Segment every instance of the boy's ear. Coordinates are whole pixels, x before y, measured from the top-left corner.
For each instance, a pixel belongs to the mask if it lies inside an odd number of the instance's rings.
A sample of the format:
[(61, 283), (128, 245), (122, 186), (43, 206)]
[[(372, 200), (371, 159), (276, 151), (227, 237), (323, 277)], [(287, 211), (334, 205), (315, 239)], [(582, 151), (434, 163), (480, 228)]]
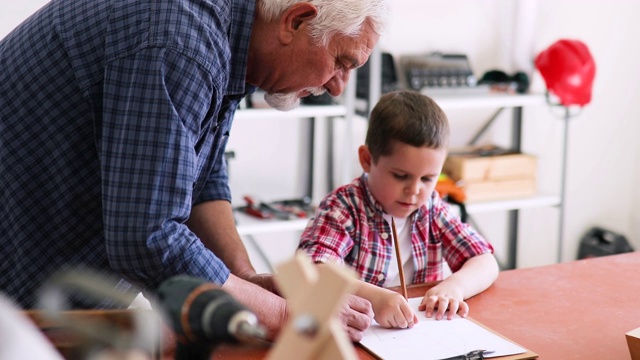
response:
[(364, 171), (364, 172), (369, 173), (372, 165), (372, 157), (370, 152), (367, 146), (365, 145), (361, 145), (358, 149), (358, 153), (359, 161)]
[(316, 6), (308, 2), (301, 2), (293, 5), (283, 13), (280, 19), (279, 32), (279, 39), (281, 43), (286, 44), (290, 43), (293, 39), (298, 31), (304, 25), (317, 16), (318, 10)]

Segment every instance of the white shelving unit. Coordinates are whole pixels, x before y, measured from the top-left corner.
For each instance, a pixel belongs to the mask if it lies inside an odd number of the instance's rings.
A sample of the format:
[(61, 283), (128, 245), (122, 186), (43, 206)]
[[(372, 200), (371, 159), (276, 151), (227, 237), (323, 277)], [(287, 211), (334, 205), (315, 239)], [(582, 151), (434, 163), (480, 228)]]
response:
[[(542, 94), (518, 94), (496, 93), (478, 89), (457, 89), (427, 90), (422, 92), (433, 98), (444, 111), (478, 109), (497, 109), (496, 113), (475, 136), (473, 142), (488, 128), (502, 110), (509, 108), (513, 110), (511, 133), (511, 148), (516, 151), (521, 151), (523, 108), (533, 106), (542, 106), (546, 104), (546, 97)], [(518, 240), (518, 214), (519, 210), (530, 208), (551, 207), (558, 207), (560, 211), (560, 226), (558, 242), (559, 249), (562, 243), (562, 228), (564, 189), (561, 189), (559, 195), (547, 194), (542, 194), (531, 197), (498, 201), (464, 204), (469, 215), (482, 213), (508, 211), (508, 238), (507, 263), (504, 268), (516, 268), (516, 263)], [(379, 97), (380, 82), (382, 73), (381, 64), (381, 51), (377, 46), (371, 56), (370, 75), (370, 95), (367, 101), (360, 99), (356, 100), (360, 107), (371, 108), (366, 106), (366, 102), (374, 104)]]
[(466, 210), (470, 213), (475, 214), (498, 211), (518, 210), (530, 208), (549, 207), (559, 206), (561, 204), (561, 200), (560, 196), (552, 195), (537, 195), (531, 197), (498, 201), (475, 203), (466, 204)]
[[(424, 92), (433, 98), (445, 111), (449, 110), (493, 108), (498, 110), (495, 116), (487, 122), (479, 134), (486, 130), (498, 114), (504, 109), (509, 108), (513, 109), (512, 117), (511, 148), (516, 151), (521, 151), (522, 125), (522, 119), (523, 108), (533, 106), (544, 106), (546, 102), (545, 96), (541, 94), (509, 94), (491, 93), (479, 94), (471, 93), (449, 94), (443, 95)], [(508, 238), (507, 263), (504, 268), (511, 269), (517, 267), (516, 261), (518, 244), (518, 211), (524, 209), (546, 207), (559, 207), (562, 214), (563, 200), (562, 189), (558, 195), (548, 194), (541, 194), (530, 197), (488, 202), (466, 204), (467, 213), (471, 215), (480, 213), (506, 211), (508, 212)], [(558, 242), (560, 245), (563, 239), (559, 237)]]
[[(491, 108), (497, 109), (502, 108), (509, 108), (520, 109), (530, 106), (541, 106), (546, 104), (544, 95), (540, 94), (505, 94), (497, 93), (475, 94), (467, 94), (463, 93), (459, 94), (435, 95), (425, 93), (432, 97), (445, 111), (451, 110)], [(561, 205), (561, 196), (557, 195), (536, 195), (536, 196), (519, 199), (512, 199), (501, 201), (497, 201), (467, 204), (466, 208), (469, 213), (478, 213), (496, 211), (516, 210), (520, 209), (540, 207), (557, 206)], [(515, 133), (511, 135), (519, 138), (521, 134)], [(519, 140), (513, 145), (519, 149)], [(519, 132), (520, 129), (518, 125), (513, 132)], [(522, 119), (514, 119), (514, 121), (519, 121)]]
[[(520, 151), (522, 131), (522, 111), (524, 107), (546, 105), (544, 94), (510, 94), (488, 93), (454, 93), (438, 94), (428, 93), (445, 111), (467, 109), (513, 109), (512, 120), (513, 120), (511, 145), (514, 150)], [(518, 240), (518, 211), (524, 209), (546, 207), (562, 207), (563, 194), (542, 194), (531, 197), (498, 201), (466, 204), (466, 210), (470, 215), (491, 212), (507, 211), (509, 215), (507, 268), (515, 268)], [(318, 124), (333, 117), (344, 117), (350, 122), (354, 114), (355, 86), (350, 86), (352, 92), (346, 91), (346, 105), (308, 106), (301, 106), (289, 112), (282, 112), (271, 109), (245, 109), (237, 111), (235, 121), (256, 118), (264, 119), (277, 118), (309, 118), (314, 120), (313, 129), (320, 128)], [(255, 218), (243, 213), (236, 213), (237, 226), (238, 232), (252, 243), (256, 250), (261, 251), (253, 239), (253, 235), (283, 231), (302, 231), (308, 223), (308, 219), (285, 220), (264, 220)], [(311, 185), (317, 188), (318, 178), (324, 174), (327, 167), (327, 162), (332, 160), (323, 155), (310, 150), (313, 155), (310, 160), (313, 164), (309, 174)], [(325, 141), (329, 135), (316, 133), (312, 134), (312, 142)], [(318, 199), (311, 194), (316, 203)], [(376, 101), (375, 97), (368, 101)]]
[[(258, 119), (262, 120), (277, 119), (309, 119), (311, 123), (309, 137), (309, 160), (310, 164), (307, 179), (308, 194), (315, 204), (325, 192), (330, 184), (326, 176), (326, 172), (331, 160), (328, 155), (317, 150), (318, 144), (327, 142), (329, 135), (326, 126), (331, 119), (336, 117), (349, 118), (351, 103), (347, 101), (346, 104), (326, 105), (302, 105), (290, 111), (283, 112), (268, 108), (261, 108), (243, 109), (236, 111), (234, 122)], [(256, 235), (286, 232), (302, 232), (310, 219), (294, 219), (290, 220), (270, 219), (260, 219), (240, 211), (234, 211), (237, 231), (244, 241), (251, 246), (255, 253), (267, 267), (273, 273), (272, 260), (260, 245)], [(347, 97), (349, 92), (350, 85), (347, 89)]]
[(540, 94), (522, 94), (484, 93), (464, 93), (456, 94), (454, 93), (445, 95), (435, 94), (431, 94), (428, 92), (423, 92), (431, 97), (445, 110), (471, 109), (490, 108), (509, 108), (533, 106), (538, 106), (546, 104), (544, 95)]
[(248, 109), (237, 110), (233, 121), (240, 121), (250, 119), (265, 119), (265, 120), (277, 118), (324, 118), (340, 116), (345, 116), (347, 113), (347, 108), (343, 105), (303, 105), (290, 111), (278, 111), (270, 108)]
[(290, 220), (268, 219), (260, 219), (239, 211), (235, 211), (235, 216), (237, 223), (237, 230), (240, 235), (244, 236), (268, 233), (284, 231), (299, 231), (303, 230), (310, 219), (294, 219)]

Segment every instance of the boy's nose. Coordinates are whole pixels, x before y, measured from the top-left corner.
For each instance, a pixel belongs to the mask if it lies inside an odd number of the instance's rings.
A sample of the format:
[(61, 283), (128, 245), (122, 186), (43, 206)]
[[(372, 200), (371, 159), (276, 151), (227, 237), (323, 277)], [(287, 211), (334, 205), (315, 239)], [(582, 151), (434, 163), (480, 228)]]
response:
[(405, 192), (408, 194), (413, 195), (418, 193), (420, 188), (420, 183), (418, 182), (409, 182), (405, 188)]

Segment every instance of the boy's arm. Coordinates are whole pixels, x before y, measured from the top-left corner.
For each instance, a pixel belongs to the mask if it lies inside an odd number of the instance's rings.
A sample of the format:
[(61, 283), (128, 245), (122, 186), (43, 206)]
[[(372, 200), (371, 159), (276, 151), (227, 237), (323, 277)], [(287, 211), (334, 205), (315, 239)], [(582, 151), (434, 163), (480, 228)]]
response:
[(468, 259), (459, 270), (432, 288), (428, 290), (418, 309), (425, 310), (427, 318), (433, 316), (436, 309), (435, 315), (438, 320), (442, 318), (448, 309), (448, 319), (451, 319), (456, 313), (464, 318), (468, 313), (469, 307), (464, 300), (477, 294), (488, 288), (496, 279), (499, 271), (496, 259), (491, 253), (485, 253)]
[(493, 254), (486, 253), (469, 258), (459, 270), (448, 277), (442, 283), (450, 282), (461, 288), (463, 299), (467, 299), (487, 289), (497, 278), (499, 270), (497, 262)]
[(412, 328), (418, 321), (417, 317), (412, 311), (406, 299), (401, 295), (392, 291), (363, 281), (357, 280), (356, 295), (366, 299), (371, 303), (374, 313), (374, 318), (378, 324), (386, 328)]

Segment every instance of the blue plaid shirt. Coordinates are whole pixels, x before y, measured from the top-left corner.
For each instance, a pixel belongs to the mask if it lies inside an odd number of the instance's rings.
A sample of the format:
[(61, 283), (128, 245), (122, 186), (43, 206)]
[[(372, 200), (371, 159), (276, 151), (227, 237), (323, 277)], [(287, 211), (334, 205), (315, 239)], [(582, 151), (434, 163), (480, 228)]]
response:
[(165, 279), (178, 273), (201, 277), (220, 284), (229, 277), (229, 269), (184, 225), (193, 205), (210, 200), (230, 200), (227, 172), (223, 156), (234, 113), (240, 100), (255, 89), (245, 83), (248, 48), (255, 7), (254, 0), (175, 0), (149, 1), (85, 0), (52, 0), (0, 42), (0, 289), (28, 309), (36, 304), (37, 289), (58, 269), (87, 267), (118, 276), (125, 288), (129, 282), (143, 289), (154, 289)]

